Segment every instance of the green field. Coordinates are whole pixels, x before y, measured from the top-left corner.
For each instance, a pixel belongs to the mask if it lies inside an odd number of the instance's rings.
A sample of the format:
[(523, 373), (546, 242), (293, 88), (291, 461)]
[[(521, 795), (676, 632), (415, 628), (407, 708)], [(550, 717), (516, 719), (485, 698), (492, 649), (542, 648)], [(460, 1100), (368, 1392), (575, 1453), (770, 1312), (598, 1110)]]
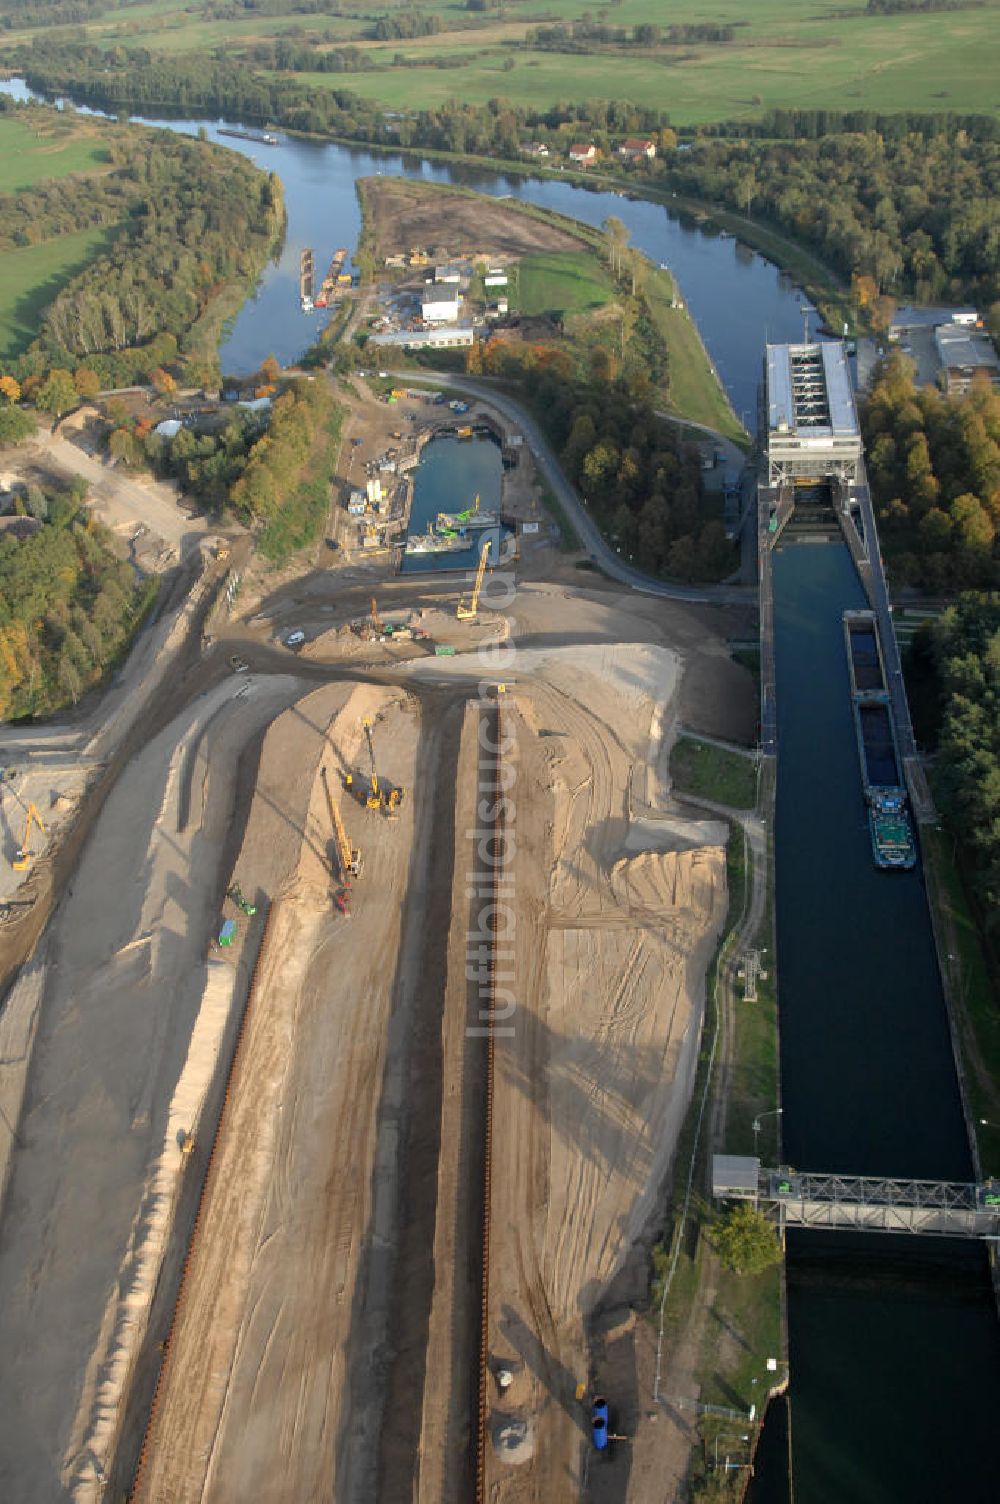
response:
[[(817, 19), (815, 5), (792, 1), (781, 7), (765, 2), (753, 7), (753, 20), (731, 44), (664, 48), (652, 54), (574, 55), (521, 48), (524, 21), (491, 30), (380, 44), (371, 51), (382, 62), (400, 55), (419, 64), (403, 70), (389, 66), (360, 74), (304, 74), (299, 77), (321, 87), (342, 88), (394, 105), (404, 98), (410, 108), (431, 108), (453, 98), (481, 104), (498, 95), (524, 106), (549, 104), (559, 99), (623, 99), (667, 111), (674, 124), (690, 125), (726, 118), (754, 117), (773, 106), (834, 109), (1000, 111), (1000, 86), (994, 61), (1000, 54), (1000, 9), (833, 20)], [(625, 0), (607, 18), (614, 26), (662, 17), (640, 1)], [(465, 66), (440, 68), (436, 61), (465, 53)], [(583, 10), (575, 5), (546, 7), (572, 17)], [(677, 21), (697, 8), (680, 5), (669, 17)], [(713, 19), (722, 20), (733, 7), (713, 6)]]
[(518, 311), (529, 316), (552, 314), (564, 316), (591, 311), (607, 304), (616, 294), (610, 277), (593, 254), (586, 252), (548, 252), (524, 257), (514, 270), (511, 300)]
[(757, 777), (754, 759), (690, 737), (680, 737), (671, 752), (670, 769), (672, 781), (678, 790), (741, 810), (753, 808), (756, 802)]
[(75, 172), (92, 172), (110, 159), (107, 148), (89, 126), (51, 124), (51, 111), (46, 126), (38, 129), (23, 118), (0, 116), (0, 193), (18, 192), (44, 179), (59, 178)]
[(63, 236), (41, 244), (4, 253), (0, 260), (0, 358), (8, 358), (22, 351), (38, 333), (41, 311), (54, 300), (62, 287), (110, 244), (116, 233), (115, 228), (100, 227)]
[[(244, 49), (248, 44), (290, 32), (303, 41), (318, 33), (334, 45), (346, 42), (366, 48), (379, 66), (373, 72), (295, 75), (303, 82), (357, 92), (392, 107), (429, 108), (456, 97), (476, 104), (501, 95), (517, 104), (543, 106), (559, 99), (624, 99), (667, 111), (676, 125), (753, 116), (772, 106), (1000, 112), (1000, 7), (995, 0), (968, 10), (868, 17), (862, 0), (726, 0), (716, 0), (707, 12), (702, 0), (677, 0), (666, 15), (660, 0), (626, 0), (599, 15), (608, 25), (627, 28), (638, 23), (731, 22), (738, 28), (732, 42), (688, 44), (582, 55), (523, 49), (528, 26), (593, 16), (579, 0), (551, 0), (529, 15), (506, 12), (471, 13), (457, 0), (360, 6), (351, 16), (302, 15), (254, 16), (238, 20), (208, 20), (187, 0), (154, 0), (110, 12), (82, 27), (89, 41), (109, 46), (138, 46), (165, 52)], [(439, 15), (443, 31), (431, 37), (385, 41), (363, 39), (376, 17), (405, 11)], [(5, 32), (2, 47), (29, 40), (39, 32)], [(393, 67), (398, 56), (416, 66)]]
[(695, 422), (707, 425), (739, 443), (745, 443), (747, 438), (711, 365), (697, 328), (687, 309), (673, 307), (673, 280), (666, 272), (650, 271), (644, 285), (644, 296), (654, 328), (666, 347), (668, 358), (670, 406), (673, 411)]

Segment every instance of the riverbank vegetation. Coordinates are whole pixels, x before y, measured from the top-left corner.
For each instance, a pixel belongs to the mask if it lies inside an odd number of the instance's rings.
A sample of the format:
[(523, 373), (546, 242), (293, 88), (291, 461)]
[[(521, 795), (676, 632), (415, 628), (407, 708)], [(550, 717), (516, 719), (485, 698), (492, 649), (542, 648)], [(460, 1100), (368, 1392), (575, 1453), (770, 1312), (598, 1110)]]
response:
[[(232, 289), (243, 298), (263, 268), (282, 230), (284, 215), (280, 182), (236, 153), (181, 136), (89, 120), (85, 132), (86, 153), (100, 162), (100, 172), (57, 171), (68, 145), (55, 153), (56, 177), (41, 176), (46, 153), (32, 167), (32, 183), (0, 197), (0, 341), (6, 336), (8, 364), (28, 401), (36, 401), (54, 370), (84, 377), (65, 404), (47, 408), (57, 415), (86, 389), (130, 385), (163, 365), (202, 380), (213, 379), (216, 346), (223, 319), (232, 309)], [(35, 136), (44, 145), (59, 112), (31, 105), (0, 117), (0, 147), (7, 131)]]
[(882, 365), (861, 411), (869, 475), (881, 538), (894, 588), (914, 584), (939, 594), (1000, 583), (1000, 395), (987, 384), (975, 385), (967, 396), (948, 397), (932, 386), (916, 390), (910, 361), (895, 354)]
[(44, 489), (31, 485), (19, 505), (25, 517), (23, 537), (13, 530), (0, 535), (0, 718), (7, 720), (51, 713), (77, 700), (118, 658), (156, 594), (156, 579), (141, 579), (114, 549), (112, 534), (89, 516), (82, 505), (86, 487), (75, 486), (67, 490)]
[(943, 819), (943, 830), (924, 831), (930, 892), (943, 930), (943, 944), (974, 1117), (980, 1128), (980, 1145), (987, 1174), (1000, 1171), (1000, 593), (967, 593), (937, 617), (921, 625), (907, 655), (907, 680), (919, 690), (919, 702), (933, 707), (935, 714), (921, 728), (935, 753), (931, 771), (932, 788)]

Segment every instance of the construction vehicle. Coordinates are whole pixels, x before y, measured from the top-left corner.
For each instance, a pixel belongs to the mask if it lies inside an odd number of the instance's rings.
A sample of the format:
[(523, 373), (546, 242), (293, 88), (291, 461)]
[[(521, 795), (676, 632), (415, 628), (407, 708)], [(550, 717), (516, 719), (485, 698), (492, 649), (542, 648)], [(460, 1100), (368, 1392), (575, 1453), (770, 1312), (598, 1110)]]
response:
[(379, 780), (376, 766), (372, 734), (372, 720), (367, 716), (363, 722), (370, 758), (370, 777), (369, 790), (363, 801), (367, 808), (373, 810), (382, 810), (391, 817), (397, 817), (405, 792), (400, 788), (387, 786)]
[(371, 629), (373, 634), (377, 636), (383, 635), (384, 631), (384, 625), (378, 611), (377, 600), (374, 596), (371, 599)]
[(321, 775), (331, 820), (334, 829), (338, 860), (342, 882), (347, 885), (351, 877), (360, 877), (362, 866), (362, 856), (360, 850), (352, 848), (348, 838), (339, 807), (332, 793), (325, 764), (321, 768)]
[(14, 870), (21, 871), (28, 869), (31, 862), (31, 855), (29, 843), (33, 824), (37, 824), (43, 833), (47, 835), (47, 829), (34, 802), (29, 800), (26, 813), (26, 821), (24, 838), (15, 855), (12, 865)]
[(238, 883), (234, 883), (230, 888), (227, 895), (246, 916), (253, 917), (256, 913), (256, 906), (248, 901), (245, 897), (241, 887)]
[(473, 590), (467, 606), (464, 599), (460, 600), (457, 609), (457, 617), (461, 620), (476, 620), (478, 615), (478, 605), (489, 554), (492, 544), (492, 539), (487, 538), (483, 545), (477, 570)]
[(220, 928), (217, 939), (217, 945), (220, 947), (231, 947), (233, 944), (238, 931), (237, 922), (231, 919), (225, 919)]

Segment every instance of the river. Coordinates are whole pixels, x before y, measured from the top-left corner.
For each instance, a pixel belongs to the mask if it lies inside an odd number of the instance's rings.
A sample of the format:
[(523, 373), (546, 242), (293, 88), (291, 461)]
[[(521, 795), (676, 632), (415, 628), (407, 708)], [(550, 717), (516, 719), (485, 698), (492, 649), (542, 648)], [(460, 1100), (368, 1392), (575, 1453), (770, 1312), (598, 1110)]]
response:
[[(775, 558), (775, 610), (780, 757), (775, 838), (785, 1156), (802, 1169), (964, 1178), (971, 1173), (920, 872), (878, 875), (871, 865), (851, 719), (840, 622), (842, 610), (862, 603), (861, 590), (842, 545), (787, 542)], [(963, 1244), (799, 1233), (789, 1238), (788, 1299), (792, 1388), (791, 1427), (795, 1504), (877, 1504), (996, 1500), (992, 1448), (1000, 1402), (1000, 1339), (981, 1249)], [(371, 174), (402, 174), (536, 203), (595, 225), (615, 214), (645, 254), (670, 265), (738, 415), (752, 429), (765, 342), (798, 340), (817, 320), (789, 279), (757, 254), (649, 202), (561, 182), (285, 138), (273, 147), (219, 135), (220, 121), (148, 121), (193, 135), (203, 126), (209, 137), (279, 173), (284, 185), (289, 227), (281, 253), (228, 331), (221, 353), (225, 370), (250, 371), (269, 353), (290, 362), (312, 342), (326, 315), (302, 315), (298, 306), (299, 250), (312, 246), (321, 269), (336, 246), (355, 246), (361, 224), (354, 180)], [(761, 1449), (766, 1461), (753, 1488), (755, 1504), (770, 1504), (789, 1495), (780, 1438)], [(0, 87), (26, 97), (16, 81)]]

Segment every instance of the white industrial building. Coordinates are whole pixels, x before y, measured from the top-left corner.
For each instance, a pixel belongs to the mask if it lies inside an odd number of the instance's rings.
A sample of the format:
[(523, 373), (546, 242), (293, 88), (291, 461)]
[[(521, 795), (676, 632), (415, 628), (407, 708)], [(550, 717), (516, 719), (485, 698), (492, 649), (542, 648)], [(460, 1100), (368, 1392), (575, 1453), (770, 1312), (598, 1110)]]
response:
[(845, 345), (835, 341), (796, 345), (768, 345), (766, 353), (766, 381), (767, 485), (804, 484), (835, 478), (848, 484), (857, 483), (862, 477), (862, 445)]
[(459, 296), (457, 290), (439, 285), (428, 284), (424, 289), (421, 298), (421, 315), (425, 323), (455, 323), (459, 316)]
[(447, 327), (428, 328), (416, 330), (407, 330), (373, 335), (368, 342), (374, 346), (414, 349), (458, 348), (471, 346), (474, 342), (474, 331), (472, 326), (453, 326)]

